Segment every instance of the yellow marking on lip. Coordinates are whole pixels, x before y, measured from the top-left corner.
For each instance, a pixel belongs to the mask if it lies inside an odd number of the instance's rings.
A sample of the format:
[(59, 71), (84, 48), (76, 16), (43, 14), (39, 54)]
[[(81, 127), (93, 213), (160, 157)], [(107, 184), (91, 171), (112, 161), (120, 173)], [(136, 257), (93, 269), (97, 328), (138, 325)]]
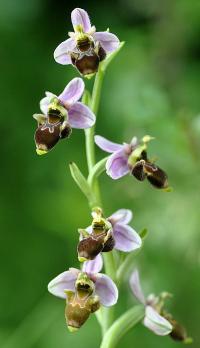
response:
[(83, 262), (88, 261), (86, 258), (82, 257), (78, 257), (79, 262)]
[(68, 326), (68, 328), (70, 332), (74, 332), (78, 331), (78, 328), (72, 327), (73, 326)]
[(47, 153), (49, 151), (45, 150), (44, 150), (36, 148), (36, 153), (39, 155), (43, 155)]

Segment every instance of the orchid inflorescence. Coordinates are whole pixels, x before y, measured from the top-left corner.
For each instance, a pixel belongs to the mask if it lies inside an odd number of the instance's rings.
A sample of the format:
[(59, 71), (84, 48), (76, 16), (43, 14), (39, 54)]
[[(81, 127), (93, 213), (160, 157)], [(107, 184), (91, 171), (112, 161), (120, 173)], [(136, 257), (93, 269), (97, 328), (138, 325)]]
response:
[[(35, 134), (36, 151), (38, 155), (44, 155), (54, 148), (59, 141), (70, 136), (73, 128), (85, 129), (86, 143), (86, 153), (88, 165), (88, 179), (84, 176), (76, 164), (72, 162), (70, 166), (72, 177), (85, 195), (91, 209), (92, 220), (90, 226), (78, 229), (79, 237), (77, 248), (77, 257), (81, 264), (80, 269), (72, 268), (60, 274), (51, 281), (48, 286), (49, 293), (66, 300), (65, 316), (67, 325), (70, 331), (77, 331), (94, 312), (103, 331), (102, 348), (114, 346), (126, 331), (126, 325), (132, 328), (140, 321), (158, 336), (170, 335), (173, 339), (187, 343), (191, 341), (187, 336), (186, 330), (164, 309), (165, 301), (169, 294), (165, 292), (158, 296), (150, 295), (145, 299), (140, 283), (138, 270), (132, 270), (129, 280), (131, 289), (140, 305), (134, 306), (114, 321), (109, 310), (103, 308), (115, 305), (118, 299), (118, 289), (122, 280), (129, 274), (133, 259), (143, 246), (146, 230), (137, 233), (130, 225), (132, 218), (132, 211), (128, 209), (120, 209), (107, 218), (104, 214), (99, 194), (98, 176), (105, 171), (114, 181), (128, 174), (133, 176), (142, 183), (146, 178), (153, 187), (165, 191), (169, 191), (169, 187), (167, 174), (147, 155), (147, 149), (149, 142), (154, 138), (148, 135), (139, 140), (134, 136), (129, 143), (118, 144), (110, 141), (99, 135), (94, 135), (95, 125), (102, 82), (106, 69), (123, 45), (115, 35), (107, 31), (97, 33), (95, 27), (91, 25), (89, 17), (85, 10), (77, 8), (72, 11), (71, 16), (74, 32), (69, 32), (69, 38), (64, 41), (55, 49), (54, 56), (56, 62), (65, 65), (73, 64), (83, 77), (88, 78), (96, 75), (92, 95), (86, 89), (82, 77), (75, 78), (67, 84), (62, 93), (57, 96), (49, 91), (40, 102), (41, 113), (32, 115), (39, 122)], [(95, 143), (104, 151), (109, 152), (109, 156), (96, 163), (94, 149)], [(99, 273), (104, 267), (105, 273)]]

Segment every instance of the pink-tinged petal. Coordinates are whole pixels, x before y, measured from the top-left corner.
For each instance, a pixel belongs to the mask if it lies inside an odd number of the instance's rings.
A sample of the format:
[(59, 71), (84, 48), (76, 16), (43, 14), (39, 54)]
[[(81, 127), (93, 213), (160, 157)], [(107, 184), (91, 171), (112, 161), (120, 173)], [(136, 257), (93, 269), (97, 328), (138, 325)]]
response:
[(74, 128), (83, 129), (92, 127), (94, 125), (96, 118), (92, 111), (87, 107), (87, 106), (80, 102), (77, 102), (71, 106), (68, 112), (68, 118), (69, 123), (73, 129)]
[(132, 219), (133, 215), (131, 210), (127, 209), (121, 209), (117, 211), (109, 217), (109, 222), (110, 220), (112, 224), (119, 223), (117, 222), (124, 224), (128, 224)]
[(68, 271), (66, 271), (60, 274), (51, 281), (48, 285), (48, 291), (52, 294), (58, 297), (65, 299), (66, 297), (65, 290), (69, 290), (74, 291), (75, 289), (75, 282), (77, 278), (79, 271), (76, 269), (73, 268)]
[(168, 335), (172, 330), (173, 329), (171, 323), (163, 317), (156, 312), (151, 306), (147, 306), (145, 311), (145, 315), (144, 322), (143, 322), (145, 326), (156, 334), (162, 336)]
[(115, 180), (120, 178), (124, 176), (129, 173), (128, 158), (128, 156), (124, 153), (124, 149), (122, 147), (122, 150), (120, 150), (114, 153), (109, 157), (107, 162), (106, 165), (106, 171), (109, 176), (113, 179)]
[(123, 145), (112, 142), (101, 136), (97, 135), (95, 137), (95, 143), (104, 151), (111, 153), (121, 150), (123, 147)]
[(76, 47), (76, 43), (74, 39), (70, 38), (64, 41), (55, 49), (54, 53), (54, 57), (55, 61), (63, 65), (65, 65), (72, 64), (70, 54), (74, 49)]
[(95, 40), (99, 42), (103, 49), (107, 52), (111, 52), (117, 49), (119, 46), (120, 41), (119, 40), (116, 35), (113, 34), (106, 31), (104, 32), (95, 32), (93, 36)]
[(103, 260), (101, 254), (98, 254), (94, 260), (84, 262), (83, 265), (83, 272), (85, 272), (89, 274), (95, 274), (100, 272), (103, 266)]
[(132, 228), (130, 226), (119, 223), (118, 223), (114, 225), (113, 230), (114, 237), (115, 241), (115, 249), (120, 250), (125, 252), (129, 252), (137, 249), (141, 247), (142, 243), (142, 241), (140, 237), (136, 231)]
[(146, 302), (145, 297), (142, 290), (140, 280), (139, 273), (137, 269), (131, 274), (131, 276), (129, 281), (131, 289), (134, 295), (138, 301), (145, 305)]
[(118, 299), (118, 291), (117, 287), (110, 277), (104, 274), (99, 273), (96, 275), (95, 290), (96, 293), (99, 297), (100, 301), (102, 305), (108, 307), (113, 305), (116, 304), (116, 303)]
[(48, 107), (50, 103), (52, 98), (55, 97), (56, 97), (56, 95), (50, 92), (45, 92), (46, 96), (46, 98), (45, 96), (42, 100), (41, 98), (40, 104), (40, 108), (42, 112), (46, 115), (48, 110)]
[(84, 10), (80, 8), (77, 8), (73, 10), (71, 14), (71, 18), (72, 24), (74, 28), (75, 31), (77, 26), (82, 26), (84, 32), (89, 32), (91, 29), (91, 25), (89, 17), (87, 12)]
[(83, 80), (80, 78), (75, 78), (69, 82), (62, 93), (61, 93), (58, 98), (67, 108), (70, 104), (71, 105), (78, 101), (81, 97), (84, 91), (85, 86)]

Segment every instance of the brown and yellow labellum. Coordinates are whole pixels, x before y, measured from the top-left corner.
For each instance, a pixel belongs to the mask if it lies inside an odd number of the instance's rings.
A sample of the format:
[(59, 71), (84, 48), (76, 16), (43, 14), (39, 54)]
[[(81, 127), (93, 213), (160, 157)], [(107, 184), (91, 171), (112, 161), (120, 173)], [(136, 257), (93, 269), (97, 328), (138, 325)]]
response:
[(144, 172), (144, 162), (145, 161), (141, 160), (137, 162), (132, 169), (132, 174), (136, 179), (140, 181), (144, 181), (147, 176)]
[(103, 233), (95, 234), (91, 233), (87, 238), (83, 238), (79, 243), (77, 248), (78, 252), (78, 257), (80, 261), (85, 260), (93, 260), (103, 249), (104, 245), (104, 241), (106, 237), (106, 232), (101, 232)]
[(98, 70), (99, 64), (106, 56), (106, 54), (102, 47), (98, 46), (94, 47), (94, 42), (90, 40), (91, 39), (87, 36), (84, 37), (78, 40), (76, 49), (74, 51), (71, 55), (72, 64), (75, 66), (82, 75), (88, 75), (96, 73)]
[(168, 187), (168, 178), (166, 173), (159, 167), (149, 161), (144, 159), (141, 159), (136, 162), (132, 169), (132, 175), (134, 175), (138, 181), (144, 181), (147, 177), (147, 179), (151, 184), (153, 186), (159, 189), (164, 189)]
[(83, 238), (79, 243), (77, 248), (79, 261), (82, 262), (88, 260), (92, 260), (101, 252), (107, 252), (113, 249), (115, 243), (112, 231), (112, 227), (111, 223), (102, 217), (102, 213), (101, 209), (97, 209), (93, 214), (92, 231), (90, 234), (84, 230), (79, 231)]
[(57, 114), (55, 109), (54, 111), (49, 111), (49, 112), (44, 123), (39, 125), (35, 133), (35, 136), (36, 150), (39, 155), (44, 154), (51, 150), (57, 143), (59, 140), (70, 136), (71, 132), (71, 128), (69, 124), (60, 117), (58, 113)]
[(164, 189), (168, 187), (168, 178), (166, 173), (159, 167), (154, 164), (149, 162), (145, 162), (144, 165), (144, 172), (147, 176), (147, 180), (155, 187), (159, 189)]
[(173, 327), (173, 328), (170, 334), (171, 338), (176, 341), (180, 341), (184, 342), (187, 338), (187, 334), (186, 329), (175, 320), (173, 319), (169, 319), (171, 320), (167, 319), (169, 320)]
[(93, 260), (100, 252), (107, 252), (112, 250), (115, 244), (112, 232), (110, 229), (109, 231), (105, 231), (97, 233), (93, 231), (89, 236), (82, 239), (79, 243), (77, 248), (79, 261)]
[(94, 294), (94, 284), (92, 280), (88, 277), (86, 273), (80, 273), (77, 279), (75, 286), (75, 291), (66, 291), (67, 298), (67, 302), (65, 312), (65, 316), (67, 325), (70, 331), (74, 331), (80, 328), (86, 321), (89, 318), (90, 314), (96, 312), (100, 308), (100, 304), (98, 296)]

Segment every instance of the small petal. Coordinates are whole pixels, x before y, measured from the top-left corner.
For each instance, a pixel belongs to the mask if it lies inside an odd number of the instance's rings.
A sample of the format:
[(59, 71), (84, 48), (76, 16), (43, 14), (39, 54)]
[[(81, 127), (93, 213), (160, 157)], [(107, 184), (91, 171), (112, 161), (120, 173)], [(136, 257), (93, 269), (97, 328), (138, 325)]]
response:
[(85, 86), (83, 80), (80, 78), (75, 78), (69, 82), (62, 93), (60, 94), (58, 98), (64, 105), (68, 106), (73, 104), (78, 101), (81, 97), (84, 91)]
[(91, 29), (91, 25), (89, 17), (87, 12), (84, 10), (80, 8), (77, 8), (73, 10), (71, 14), (71, 18), (72, 24), (74, 28), (75, 31), (77, 26), (82, 26), (84, 32), (88, 33)]
[(80, 102), (76, 102), (76, 103), (72, 105), (72, 106), (69, 110), (68, 115), (69, 119), (69, 123), (73, 129), (74, 128), (83, 129), (92, 127), (94, 125), (96, 118), (92, 111), (85, 105), (84, 104)]
[(85, 272), (89, 274), (95, 274), (100, 272), (103, 266), (103, 260), (101, 254), (98, 254), (94, 260), (84, 262), (82, 271)]
[(146, 309), (145, 313), (144, 324), (145, 326), (156, 334), (162, 336), (168, 335), (172, 330), (173, 329), (172, 326), (168, 320), (167, 320), (156, 312), (151, 306), (147, 306)]
[(60, 274), (51, 281), (48, 285), (48, 291), (52, 294), (58, 297), (65, 299), (66, 297), (65, 290), (69, 290), (74, 291), (75, 287), (75, 282), (77, 278), (79, 271), (76, 269), (71, 269), (68, 271), (66, 271)]
[(95, 137), (95, 143), (103, 150), (107, 152), (111, 153), (121, 150), (123, 147), (123, 145), (112, 142), (101, 136), (97, 135)]
[(142, 241), (140, 237), (134, 229), (129, 226), (118, 223), (114, 225), (113, 230), (114, 237), (115, 241), (115, 249), (120, 250), (125, 252), (129, 252), (137, 249), (141, 247), (142, 243)]
[(124, 152), (124, 149), (122, 149), (112, 154), (109, 158), (106, 164), (106, 171), (109, 176), (113, 179), (115, 180), (120, 178), (124, 176), (129, 173), (128, 161), (128, 157), (127, 156)]
[(63, 65), (65, 65), (72, 64), (70, 54), (70, 52), (72, 52), (76, 46), (76, 43), (74, 39), (70, 38), (64, 41), (55, 49), (54, 53), (54, 57), (55, 61)]
[(116, 35), (113, 34), (106, 31), (104, 32), (95, 32), (93, 36), (95, 40), (99, 42), (103, 49), (107, 52), (111, 52), (115, 50), (119, 47), (119, 40)]
[(136, 136), (135, 135), (132, 139), (130, 144), (132, 148), (134, 148), (138, 145), (138, 141)]
[(43, 114), (34, 114), (33, 117), (38, 123), (38, 125), (40, 125), (44, 124), (47, 120), (47, 116)]
[(85, 230), (90, 234), (92, 233), (92, 225), (88, 226)]
[(40, 108), (42, 112), (46, 115), (48, 110), (48, 105), (49, 105), (52, 98), (55, 97), (56, 97), (56, 95), (50, 92), (45, 92), (46, 96), (46, 98), (45, 96), (42, 100), (41, 98), (40, 104)]
[(127, 209), (121, 209), (117, 211), (109, 217), (109, 220), (111, 220), (113, 224), (114, 221), (114, 224), (119, 222), (123, 224), (128, 224), (132, 219), (133, 215), (131, 210)]
[(131, 276), (129, 281), (131, 289), (133, 293), (137, 300), (143, 304), (147, 303), (146, 302), (145, 297), (142, 290), (140, 282), (139, 273), (137, 269), (131, 274)]
[(118, 291), (117, 287), (111, 278), (110, 279), (107, 275), (99, 273), (99, 274), (96, 275), (95, 290), (96, 293), (99, 297), (101, 304), (107, 307), (114, 305), (117, 301), (118, 299)]

